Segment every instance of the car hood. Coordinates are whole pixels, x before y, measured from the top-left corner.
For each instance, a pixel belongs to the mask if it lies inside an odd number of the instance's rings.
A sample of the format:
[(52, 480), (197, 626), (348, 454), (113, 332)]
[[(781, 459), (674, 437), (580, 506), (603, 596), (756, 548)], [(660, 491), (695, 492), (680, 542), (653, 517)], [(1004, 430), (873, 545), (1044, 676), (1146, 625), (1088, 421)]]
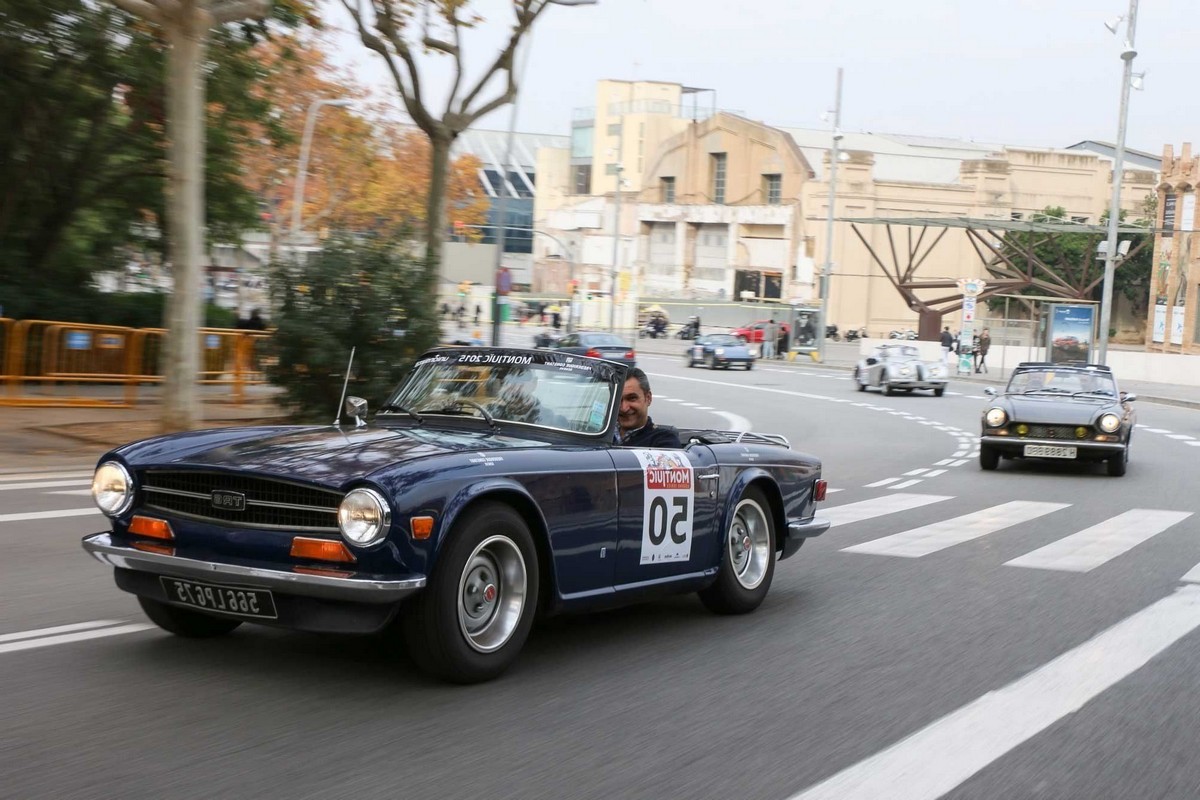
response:
[(372, 426), (358, 429), (323, 426), (222, 429), (164, 436), (126, 446), (117, 452), (134, 467), (170, 465), (234, 470), (285, 476), (292, 479), (336, 486), (351, 476), (363, 476), (402, 462), (459, 452), (482, 452), (520, 447), (546, 447), (548, 443), (544, 441), (483, 431), (442, 428), (409, 428)]
[(1008, 407), (1010, 419), (1021, 422), (1051, 424), (1090, 424), (1095, 417), (1103, 411), (1110, 410), (1120, 414), (1119, 408), (1113, 408), (1111, 401), (1094, 398), (1076, 398), (1044, 396), (1033, 397), (1009, 395), (1002, 398), (1002, 404)]

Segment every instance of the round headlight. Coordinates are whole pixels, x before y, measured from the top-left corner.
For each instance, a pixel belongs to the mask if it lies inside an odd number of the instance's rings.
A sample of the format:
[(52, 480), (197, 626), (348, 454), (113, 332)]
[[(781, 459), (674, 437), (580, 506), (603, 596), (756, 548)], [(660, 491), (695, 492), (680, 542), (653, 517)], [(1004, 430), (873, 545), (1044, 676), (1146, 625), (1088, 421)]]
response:
[(988, 426), (993, 427), (999, 427), (1005, 424), (1007, 420), (1007, 413), (1003, 408), (997, 407), (993, 407), (988, 410), (985, 415), (985, 420)]
[(1120, 428), (1121, 422), (1120, 418), (1116, 414), (1108, 413), (1101, 416), (1098, 421), (1098, 425), (1103, 432), (1110, 433), (1116, 432)]
[(376, 490), (365, 488), (358, 488), (348, 492), (338, 509), (338, 522), (341, 533), (348, 542), (362, 546), (373, 544), (385, 535), (390, 524), (390, 510), (384, 498)]
[(714, 353), (719, 356), (724, 355), (725, 351), (723, 347), (719, 347), (714, 349)]
[(898, 369), (898, 374), (902, 376), (906, 376), (911, 373), (911, 369), (907, 366), (903, 366)]
[(94, 474), (91, 491), (94, 501), (101, 511), (107, 515), (117, 517), (129, 509), (134, 497), (133, 479), (123, 465), (115, 461), (107, 461), (98, 466)]

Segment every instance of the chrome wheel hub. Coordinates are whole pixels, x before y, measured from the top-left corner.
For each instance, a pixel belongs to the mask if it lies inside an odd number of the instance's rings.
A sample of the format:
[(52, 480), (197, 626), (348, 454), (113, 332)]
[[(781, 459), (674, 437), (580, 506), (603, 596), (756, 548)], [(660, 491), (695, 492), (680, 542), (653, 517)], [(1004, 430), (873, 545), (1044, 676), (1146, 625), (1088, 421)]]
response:
[(492, 536), (477, 546), (467, 561), (460, 579), (458, 609), (460, 629), (468, 644), (478, 652), (491, 652), (503, 646), (517, 628), (525, 605), (527, 589), (527, 577), (524, 559), (515, 542), (505, 536)]
[(754, 500), (744, 499), (738, 503), (729, 531), (728, 539), (729, 560), (736, 579), (745, 589), (752, 589), (758, 586), (765, 576), (771, 558), (769, 524), (765, 512)]

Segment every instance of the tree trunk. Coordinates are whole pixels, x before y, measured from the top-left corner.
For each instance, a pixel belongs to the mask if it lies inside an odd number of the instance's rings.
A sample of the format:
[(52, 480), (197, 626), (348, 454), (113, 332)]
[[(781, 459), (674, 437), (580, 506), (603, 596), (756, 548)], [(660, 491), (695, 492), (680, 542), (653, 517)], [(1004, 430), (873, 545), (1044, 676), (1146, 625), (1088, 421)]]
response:
[(204, 83), (200, 68), (208, 30), (199, 20), (191, 2), (186, 2), (182, 19), (170, 21), (165, 27), (169, 46), (168, 56), (167, 129), (169, 144), (168, 220), (169, 249), (175, 283), (167, 307), (167, 341), (163, 358), (164, 402), (160, 425), (164, 432), (193, 429), (201, 418), (197, 384), (199, 369), (199, 344), (197, 332), (200, 323), (204, 212), (203, 188), (204, 144)]
[(437, 282), (440, 271), (441, 259), (447, 224), (446, 199), (450, 160), (450, 149), (454, 138), (441, 134), (431, 134), (431, 173), (426, 215), (426, 260), (423, 287), (431, 302), (436, 298)]

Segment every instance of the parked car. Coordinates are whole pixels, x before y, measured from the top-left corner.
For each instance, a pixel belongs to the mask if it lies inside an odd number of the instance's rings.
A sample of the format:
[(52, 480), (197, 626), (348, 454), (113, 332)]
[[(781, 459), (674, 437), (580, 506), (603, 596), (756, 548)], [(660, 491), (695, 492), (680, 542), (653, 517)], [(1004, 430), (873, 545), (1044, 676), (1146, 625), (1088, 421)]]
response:
[(611, 333), (583, 331), (563, 336), (555, 342), (551, 342), (549, 346), (560, 352), (609, 360), (631, 367), (636, 366), (636, 351), (618, 336)]
[(865, 391), (868, 387), (879, 388), (888, 396), (900, 391), (910, 392), (916, 389), (931, 390), (935, 396), (942, 397), (947, 383), (948, 369), (942, 361), (922, 361), (917, 346), (896, 344), (884, 344), (875, 347), (870, 355), (859, 361), (854, 369), (853, 379), (859, 391)]
[(1136, 424), (1136, 415), (1131, 405), (1137, 395), (1120, 392), (1110, 367), (1092, 364), (1069, 365), (1024, 361), (1015, 368), (1003, 393), (987, 386), (984, 391), (997, 399), (983, 414), (981, 423), (980, 464), (983, 470), (995, 470), (1001, 458), (1027, 458), (1105, 462), (1109, 476), (1121, 476), (1126, 473), (1132, 432)]
[(732, 331), (732, 335), (739, 337), (749, 343), (762, 343), (764, 340), (764, 329), (769, 325), (773, 324), (779, 329), (786, 333), (790, 336), (790, 326), (786, 323), (777, 321), (772, 323), (768, 320), (760, 320), (741, 327)]
[(173, 634), (193, 638), (219, 637), (248, 622), (328, 633), (381, 633), (403, 639), (418, 666), (451, 682), (476, 682), (498, 676), (520, 652), (536, 616), (590, 610), (692, 591), (716, 614), (746, 614), (762, 604), (777, 565), (830, 525), (814, 513), (826, 490), (818, 458), (792, 451), (783, 436), (683, 429), (679, 449), (639, 449), (613, 444), (627, 367), (553, 351), (444, 347), (425, 354), (367, 425), (365, 400), (348, 398), (352, 424), (231, 428), (166, 435), (119, 447), (103, 455), (94, 474), (93, 495), (111, 527), (83, 539), (83, 549), (113, 568), (118, 587), (135, 595), (150, 620)]
[(731, 334), (707, 334), (698, 338), (685, 351), (684, 360), (688, 367), (694, 367), (697, 363), (707, 365), (710, 369), (727, 368), (734, 365), (742, 366), (747, 370), (752, 370), (758, 355), (740, 338)]

